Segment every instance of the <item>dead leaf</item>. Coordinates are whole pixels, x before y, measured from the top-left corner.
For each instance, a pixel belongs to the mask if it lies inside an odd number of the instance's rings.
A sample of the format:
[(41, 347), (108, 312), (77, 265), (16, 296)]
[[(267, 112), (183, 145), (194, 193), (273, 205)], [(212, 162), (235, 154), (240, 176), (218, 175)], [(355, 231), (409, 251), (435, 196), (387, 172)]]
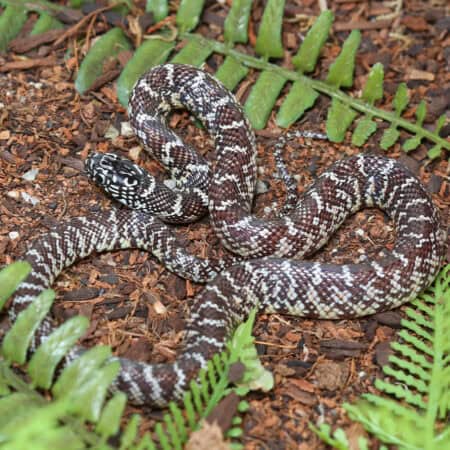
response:
[(10, 137), (10, 131), (8, 130), (4, 130), (0, 132), (0, 140), (8, 140)]
[(208, 422), (204, 421), (200, 429), (192, 433), (185, 447), (185, 450), (230, 450), (230, 446), (225, 442), (221, 429), (216, 423), (210, 424)]
[(408, 28), (414, 31), (424, 31), (428, 30), (428, 24), (425, 19), (421, 16), (406, 16), (402, 18), (401, 23), (407, 27)]
[(408, 70), (407, 74), (406, 76), (408, 80), (419, 80), (434, 81), (435, 77), (433, 73), (425, 71), (412, 68), (412, 69)]

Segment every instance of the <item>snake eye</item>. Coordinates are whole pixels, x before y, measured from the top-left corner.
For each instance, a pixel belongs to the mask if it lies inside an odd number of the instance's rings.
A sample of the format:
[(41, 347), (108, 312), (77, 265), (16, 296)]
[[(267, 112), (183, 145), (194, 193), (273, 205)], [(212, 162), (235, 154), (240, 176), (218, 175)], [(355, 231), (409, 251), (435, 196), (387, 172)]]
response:
[(132, 176), (127, 176), (123, 178), (123, 183), (124, 181), (125, 186), (129, 187), (133, 187), (137, 185), (138, 183), (138, 179)]
[(101, 173), (97, 173), (94, 178), (95, 182), (99, 185), (104, 185), (105, 183), (105, 178), (103, 174)]

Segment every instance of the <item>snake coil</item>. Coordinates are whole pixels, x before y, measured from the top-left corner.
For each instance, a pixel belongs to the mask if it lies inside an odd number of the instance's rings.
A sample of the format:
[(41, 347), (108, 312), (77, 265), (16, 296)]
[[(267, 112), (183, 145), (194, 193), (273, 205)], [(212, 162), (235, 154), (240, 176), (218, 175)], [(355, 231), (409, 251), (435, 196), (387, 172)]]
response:
[[(129, 113), (132, 127), (149, 152), (163, 164), (172, 175), (176, 188), (170, 189), (130, 162), (112, 155), (92, 154), (86, 162), (87, 173), (116, 199), (136, 209), (112, 209), (64, 221), (33, 242), (24, 257), (32, 265), (32, 272), (19, 287), (10, 310), (12, 320), (70, 264), (95, 252), (134, 247), (148, 250), (169, 269), (184, 277), (197, 281), (209, 282), (193, 303), (187, 325), (184, 352), (171, 364), (151, 364), (120, 358), (121, 372), (115, 383), (134, 403), (162, 406), (170, 400), (180, 398), (188, 383), (213, 354), (222, 350), (227, 336), (255, 305), (262, 310), (319, 318), (353, 318), (397, 307), (413, 298), (433, 280), (441, 264), (445, 249), (445, 234), (441, 229), (438, 211), (420, 182), (395, 160), (371, 154), (362, 154), (341, 160), (325, 171), (298, 201), (291, 214), (268, 221), (255, 217), (251, 211), (256, 179), (255, 137), (241, 109), (231, 93), (210, 75), (190, 66), (169, 64), (153, 68), (136, 83), (129, 104)], [(357, 264), (334, 265), (301, 260), (322, 247), (349, 215), (362, 208), (373, 206), (383, 209), (395, 223), (397, 234), (395, 246), (384, 258)], [(216, 261), (199, 259), (187, 252), (164, 222), (181, 223), (195, 220), (208, 211), (215, 232), (225, 247), (238, 256)], [(185, 107), (201, 120), (214, 139), (217, 157), (214, 169), (167, 126), (167, 115), (175, 108)], [(32, 350), (45, 340), (54, 327), (50, 318), (46, 318), (35, 333)], [(76, 349), (66, 358), (66, 363), (82, 350)]]

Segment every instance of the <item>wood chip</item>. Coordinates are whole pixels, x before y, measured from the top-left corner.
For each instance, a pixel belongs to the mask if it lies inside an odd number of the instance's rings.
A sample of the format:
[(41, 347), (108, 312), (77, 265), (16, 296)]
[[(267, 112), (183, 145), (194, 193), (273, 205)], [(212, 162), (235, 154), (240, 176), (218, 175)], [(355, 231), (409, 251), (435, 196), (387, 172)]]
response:
[(409, 80), (417, 80), (434, 81), (436, 76), (432, 73), (427, 71), (415, 69), (410, 67), (407, 71), (406, 78)]
[(240, 398), (235, 392), (231, 392), (231, 393), (221, 400), (217, 405), (211, 412), (206, 419), (210, 424), (216, 423), (220, 427), (223, 432), (227, 431), (231, 425), (233, 417), (235, 416), (239, 402), (240, 402)]
[(392, 25), (392, 20), (382, 20), (374, 21), (356, 20), (358, 21), (344, 22), (339, 22), (334, 24), (333, 27), (335, 31), (348, 31), (357, 29), (362, 30), (372, 30), (388, 28)]
[(57, 61), (54, 55), (42, 58), (28, 59), (6, 63), (0, 66), (0, 72), (8, 72), (14, 70), (24, 70), (33, 68), (37, 67), (50, 66), (55, 66)]
[(50, 30), (46, 32), (36, 35), (29, 36), (22, 38), (17, 38), (11, 41), (9, 45), (9, 49), (14, 52), (19, 53), (24, 53), (43, 44), (49, 43), (54, 41), (61, 36), (64, 32), (64, 30), (58, 29), (56, 30)]

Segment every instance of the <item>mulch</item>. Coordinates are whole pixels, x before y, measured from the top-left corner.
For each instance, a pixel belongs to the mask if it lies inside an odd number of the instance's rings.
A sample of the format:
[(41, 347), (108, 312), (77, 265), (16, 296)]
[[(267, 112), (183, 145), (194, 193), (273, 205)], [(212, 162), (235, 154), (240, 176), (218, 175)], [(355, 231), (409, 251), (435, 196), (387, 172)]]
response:
[[(127, 112), (118, 104), (113, 82), (108, 80), (82, 97), (75, 92), (73, 81), (85, 48), (75, 39), (87, 31), (81, 26), (61, 40), (61, 31), (45, 39), (36, 47), (24, 47), (24, 41), (16, 41), (12, 51), (0, 56), (0, 266), (11, 263), (22, 255), (31, 240), (65, 218), (81, 215), (110, 207), (111, 201), (85, 177), (82, 162), (91, 151), (113, 152), (130, 157), (163, 179), (163, 169), (143, 152), (138, 141), (126, 131)], [(254, 331), (261, 360), (275, 376), (275, 388), (267, 393), (253, 392), (248, 397), (250, 408), (243, 418), (245, 449), (320, 449), (325, 447), (308, 427), (308, 423), (326, 422), (344, 428), (353, 441), (365, 431), (361, 426), (351, 422), (342, 409), (342, 403), (355, 401), (364, 392), (375, 392), (373, 380), (381, 375), (403, 314), (401, 309), (357, 320), (317, 321), (278, 315), (259, 315)], [(201, 288), (170, 273), (146, 252), (131, 250), (91, 256), (65, 271), (54, 285), (59, 297), (52, 311), (60, 322), (78, 313), (87, 316), (92, 324), (82, 342), (88, 346), (101, 343), (111, 345), (117, 355), (153, 362), (173, 361), (180, 346), (186, 316), (194, 296)], [(449, 60), (450, 52), (449, 16), (444, 15), (444, 2), (404, 1), (399, 16), (391, 15), (393, 9), (380, 2), (338, 0), (330, 3), (336, 17), (332, 35), (324, 49), (315, 76), (324, 77), (350, 29), (362, 29), (362, 42), (357, 58), (354, 93), (362, 88), (369, 67), (379, 61), (385, 66), (385, 107), (389, 109), (397, 84), (405, 81), (412, 99), (405, 115), (412, 119), (419, 100), (426, 99), (428, 107), (427, 128), (441, 114), (449, 112), (450, 94)], [(378, 210), (364, 210), (350, 218), (315, 259), (337, 263), (357, 261), (363, 253), (370, 257), (393, 244), (395, 232), (389, 220)], [(359, 152), (347, 139), (340, 145), (300, 138), (288, 144), (285, 155), (291, 172), (297, 175), (299, 195), (329, 165), (344, 156)], [(397, 143), (386, 155), (399, 159), (421, 179), (446, 218), (450, 204), (450, 187), (448, 153), (430, 162), (426, 155), (431, 143), (424, 141), (417, 150), (406, 155)], [(272, 117), (266, 129), (257, 133), (259, 176), (255, 213), (264, 217), (274, 204), (282, 205), (285, 190), (277, 175), (271, 148), (281, 131)], [(283, 33), (284, 45), (294, 53), (311, 18), (319, 13), (317, 1), (287, 1)], [(178, 227), (179, 234), (194, 253), (200, 256), (220, 255), (223, 251), (206, 218), (197, 223)], [(210, 158), (214, 158), (212, 141), (185, 112), (172, 115), (171, 123), (184, 139)], [(208, 1), (198, 32), (216, 38), (221, 32), (226, 11), (220, 3)], [(323, 96), (295, 128), (323, 132), (329, 100)], [(89, 22), (90, 40), (111, 25), (100, 14), (94, 22), (75, 16), (72, 23)], [(126, 414), (144, 413), (143, 430), (149, 430), (163, 413), (129, 406)], [(362, 150), (381, 153), (378, 143), (386, 124), (380, 123), (379, 129)], [(239, 100), (244, 101), (258, 74), (253, 72), (236, 92)], [(252, 13), (251, 28), (253, 35), (261, 17), (263, 2), (257, 1)], [(215, 68), (222, 59), (216, 55), (208, 60), (207, 71)], [(289, 51), (282, 64), (289, 65), (291, 55)], [(25, 49), (27, 60), (14, 51)], [(446, 137), (450, 131), (447, 124), (441, 134)], [(73, 51), (65, 58), (68, 47)]]

